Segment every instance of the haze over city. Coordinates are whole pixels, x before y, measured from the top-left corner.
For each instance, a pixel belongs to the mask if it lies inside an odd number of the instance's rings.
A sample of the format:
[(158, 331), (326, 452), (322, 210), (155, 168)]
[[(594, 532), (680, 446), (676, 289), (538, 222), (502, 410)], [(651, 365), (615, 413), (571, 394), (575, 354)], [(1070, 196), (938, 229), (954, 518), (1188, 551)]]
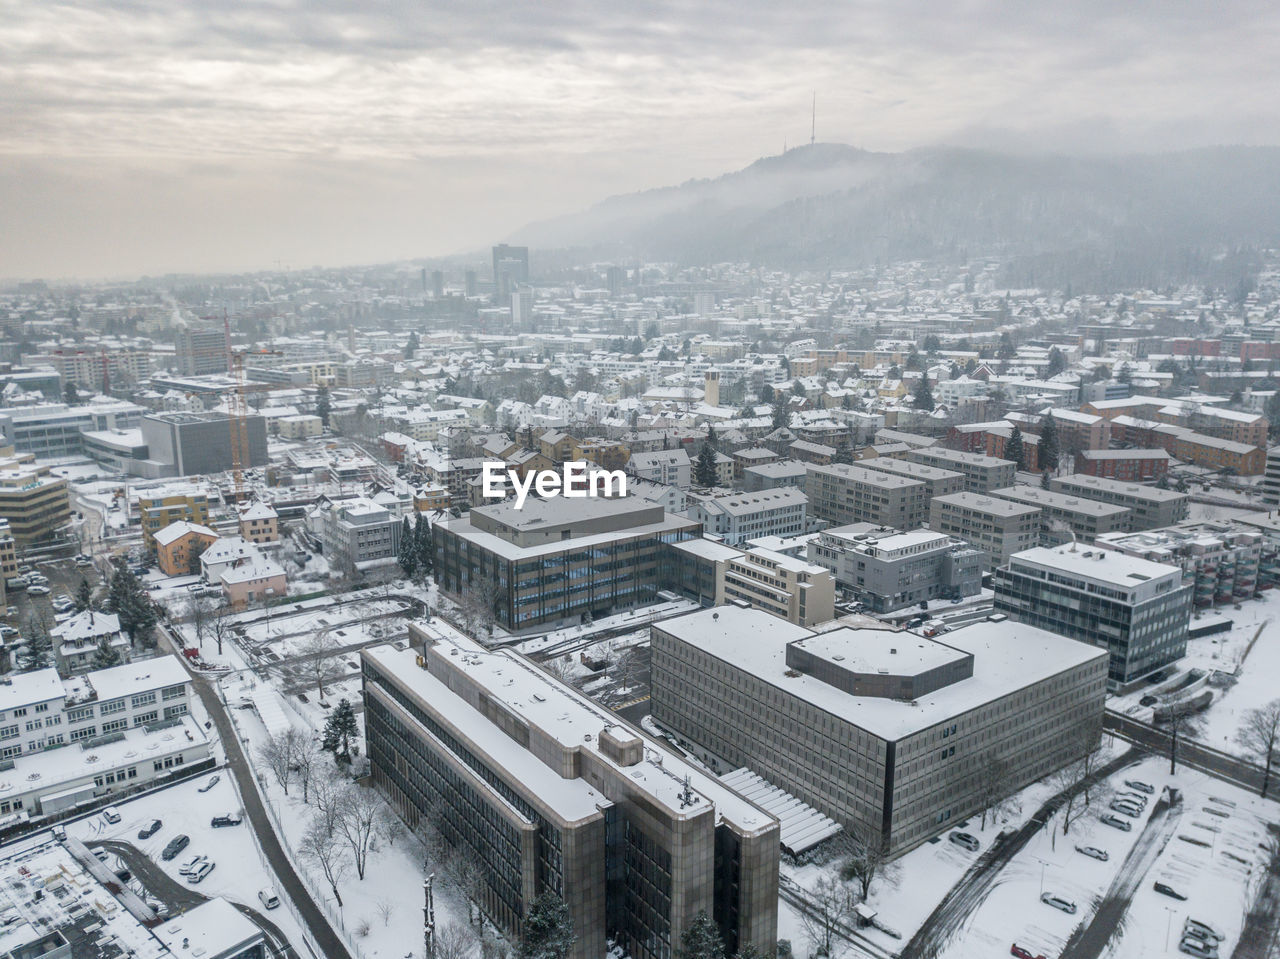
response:
[(940, 144), (1026, 151), (1163, 151), (1218, 144), (1280, 143), (1275, 97), (1280, 87), (1280, 12), (1269, 2), (1186, 4), (863, 3), (412, 4), (140, 2), (6, 4), (0, 27), (0, 206), (4, 211), (0, 275), (11, 277), (132, 276), (145, 273), (338, 265), (471, 251), (534, 220), (581, 210), (606, 196), (720, 175), (809, 140), (811, 96), (817, 91), (817, 139), (890, 152)]

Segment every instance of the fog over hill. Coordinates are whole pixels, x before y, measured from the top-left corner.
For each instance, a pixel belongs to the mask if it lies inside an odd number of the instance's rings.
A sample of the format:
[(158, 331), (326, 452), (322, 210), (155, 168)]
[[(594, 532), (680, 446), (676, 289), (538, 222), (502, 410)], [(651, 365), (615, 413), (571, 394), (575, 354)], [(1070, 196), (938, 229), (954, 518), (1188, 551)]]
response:
[(581, 254), (694, 264), (744, 260), (774, 267), (829, 269), (901, 259), (997, 256), (1008, 262), (1009, 282), (1074, 285), (1079, 289), (1138, 283), (1156, 285), (1192, 278), (1228, 286), (1247, 273), (1253, 248), (1280, 245), (1280, 148), (1221, 147), (1166, 154), (1105, 157), (1032, 156), (950, 148), (879, 154), (836, 143), (796, 148), (717, 178), (610, 198), (583, 212), (529, 225), (513, 239), (545, 250), (572, 248)]

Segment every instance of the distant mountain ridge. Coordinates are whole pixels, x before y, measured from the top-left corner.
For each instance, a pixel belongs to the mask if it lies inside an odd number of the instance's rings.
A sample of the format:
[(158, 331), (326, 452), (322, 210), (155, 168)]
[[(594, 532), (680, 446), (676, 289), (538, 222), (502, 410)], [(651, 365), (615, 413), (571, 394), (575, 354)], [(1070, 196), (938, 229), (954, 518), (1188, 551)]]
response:
[(1198, 278), (1223, 262), (1219, 250), (1280, 245), (1280, 147), (1218, 147), (1163, 154), (1098, 157), (1027, 156), (954, 148), (934, 148), (882, 154), (839, 144), (815, 144), (765, 158), (723, 176), (606, 199), (586, 211), (532, 224), (517, 232), (515, 241), (544, 249), (573, 248), (690, 264), (745, 260), (775, 267), (828, 269), (902, 259), (1000, 255), (1046, 273), (1089, 274), (1135, 282)]

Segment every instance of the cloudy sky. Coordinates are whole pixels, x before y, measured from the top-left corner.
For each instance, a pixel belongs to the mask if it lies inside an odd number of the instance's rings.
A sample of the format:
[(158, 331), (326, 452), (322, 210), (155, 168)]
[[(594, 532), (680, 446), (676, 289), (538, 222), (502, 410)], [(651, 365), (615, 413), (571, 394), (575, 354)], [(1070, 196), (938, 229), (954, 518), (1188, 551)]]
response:
[(1280, 144), (1280, 5), (1271, 0), (1072, 0), (951, 0), (735, 0), (598, 2), (585, 0), (243, 0), (0, 0), (0, 277), (127, 277), (146, 273), (352, 264), (479, 249), (533, 219), (583, 208), (607, 195), (715, 175), (808, 139), (811, 90), (818, 91), (818, 139), (890, 151), (941, 143), (1065, 151), (1158, 150), (1223, 143)]

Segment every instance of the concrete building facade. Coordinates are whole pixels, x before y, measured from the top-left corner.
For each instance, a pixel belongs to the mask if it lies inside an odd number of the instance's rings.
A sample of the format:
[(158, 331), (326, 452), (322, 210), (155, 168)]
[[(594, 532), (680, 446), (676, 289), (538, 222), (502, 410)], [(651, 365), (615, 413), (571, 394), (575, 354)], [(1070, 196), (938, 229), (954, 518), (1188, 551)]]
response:
[(1013, 554), (1038, 545), (1041, 525), (1041, 507), (1019, 503), (993, 496), (966, 491), (937, 498), (932, 501), (929, 526), (931, 530), (961, 539), (985, 553), (985, 568), (991, 569), (1007, 562)]
[(923, 525), (929, 515), (928, 484), (924, 481), (875, 470), (859, 465), (832, 464), (825, 466), (809, 466), (805, 489), (809, 499), (811, 514), (834, 525), (845, 525), (857, 522), (868, 522), (905, 530), (915, 529)]
[(1014, 484), (1016, 468), (1014, 462), (974, 452), (965, 452), (936, 447), (921, 449), (912, 449), (906, 456), (907, 461), (937, 468), (961, 473), (964, 478), (964, 489), (969, 492), (986, 493), (998, 488), (1004, 488)]
[(1090, 476), (1076, 474), (1051, 478), (1049, 486), (1052, 490), (1097, 501), (1126, 507), (1131, 510), (1128, 530), (1133, 531), (1171, 526), (1186, 520), (1189, 501), (1187, 493)]

